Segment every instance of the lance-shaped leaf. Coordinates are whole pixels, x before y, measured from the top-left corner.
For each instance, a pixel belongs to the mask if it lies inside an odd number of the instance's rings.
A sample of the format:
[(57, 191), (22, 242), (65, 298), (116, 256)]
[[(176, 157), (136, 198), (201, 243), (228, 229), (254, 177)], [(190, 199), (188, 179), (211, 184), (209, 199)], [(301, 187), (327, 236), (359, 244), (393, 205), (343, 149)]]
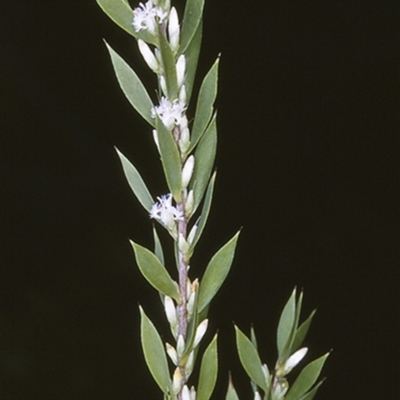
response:
[(229, 380), (228, 388), (225, 400), (239, 400), (239, 398), (233, 385), (232, 380), (230, 375)]
[(216, 171), (211, 178), (209, 182), (207, 190), (198, 225), (194, 239), (191, 245), (192, 249), (194, 249), (204, 230), (209, 214), (211, 206), (216, 176)]
[(145, 359), (148, 367), (154, 379), (162, 391), (166, 394), (171, 386), (171, 378), (170, 380), (168, 365), (163, 343), (155, 327), (151, 321), (140, 306), (141, 320), (141, 341)]
[(186, 89), (187, 103), (189, 103), (192, 93), (195, 76), (197, 68), (201, 45), (202, 35), (202, 22), (200, 22), (197, 29), (195, 34), (188, 47), (185, 53), (187, 67), (185, 85)]
[(215, 115), (196, 149), (195, 156), (196, 163), (194, 168), (192, 180), (193, 184), (190, 188), (194, 190), (194, 210), (196, 210), (202, 199), (205, 190), (209, 181), (215, 158), (217, 143), (217, 136), (216, 115)]
[(156, 122), (161, 159), (167, 184), (175, 200), (180, 201), (181, 200), (182, 182), (181, 165), (179, 153), (171, 132), (167, 129), (157, 115), (156, 118)]
[(166, 38), (159, 29), (159, 43), (163, 64), (164, 74), (165, 74), (168, 97), (171, 102), (177, 98), (178, 91), (177, 76), (175, 60), (171, 47)]
[(145, 184), (139, 173), (132, 163), (116, 148), (117, 153), (121, 161), (122, 166), (127, 180), (133, 192), (139, 201), (146, 210), (150, 213), (154, 201)]
[(277, 341), (278, 355), (279, 361), (283, 361), (282, 356), (286, 345), (290, 339), (295, 320), (296, 306), (296, 289), (294, 289), (291, 295), (282, 312), (279, 322), (277, 332)]
[(149, 43), (156, 44), (156, 38), (150, 34), (146, 31), (136, 32), (132, 24), (134, 15), (132, 10), (127, 0), (97, 0), (97, 2), (100, 7), (109, 18), (116, 24), (132, 36), (136, 38), (140, 38), (144, 40)]
[(132, 68), (106, 43), (107, 48), (110, 54), (117, 79), (122, 90), (129, 101), (134, 108), (150, 125), (155, 126), (155, 121), (151, 115), (151, 111), (153, 104), (144, 86), (139, 78)]
[(200, 283), (199, 291), (198, 308), (199, 313), (207, 306), (218, 291), (225, 280), (229, 272), (233, 259), (237, 241), (240, 231), (234, 235), (235, 236), (226, 243), (212, 258), (207, 267), (202, 280)]
[(315, 385), (313, 389), (308, 392), (303, 396), (298, 400), (312, 400), (315, 396), (316, 395), (319, 388), (321, 386), (325, 379), (323, 379)]
[(198, 26), (202, 20), (202, 16), (204, 5), (204, 0), (187, 0), (184, 13), (182, 25), (181, 40), (179, 52), (181, 54), (185, 53), (186, 50), (193, 38), (196, 33)]
[(262, 364), (257, 351), (252, 343), (242, 331), (235, 325), (236, 336), (236, 340), (238, 352), (239, 357), (242, 365), (248, 375), (253, 382), (265, 391), (267, 391), (267, 384), (265, 376), (262, 368)]
[(200, 88), (197, 102), (195, 116), (192, 131), (190, 151), (193, 149), (201, 138), (207, 127), (211, 118), (213, 111), (213, 107), (217, 93), (218, 76), (219, 56), (205, 77)]
[(293, 352), (300, 348), (307, 334), (311, 324), (313, 318), (316, 312), (316, 310), (314, 310), (306, 320), (300, 325), (296, 331), (296, 333), (291, 348), (292, 352)]
[(326, 353), (326, 354), (310, 363), (302, 370), (286, 396), (284, 400), (298, 400), (309, 391), (314, 384), (318, 378), (320, 374), (322, 368), (326, 360), (330, 353)]
[(303, 296), (303, 292), (301, 292), (297, 301), (295, 300), (295, 313), (294, 320), (290, 334), (282, 350), (280, 361), (286, 360), (294, 351), (293, 348), (293, 342), (295, 338), (299, 322), (302, 305)]
[(213, 339), (205, 351), (202, 359), (199, 378), (199, 382), (197, 392), (196, 400), (209, 400), (211, 396), (214, 389), (217, 378), (218, 370), (218, 364), (217, 341), (217, 335), (215, 335)]
[(147, 249), (131, 241), (135, 254), (136, 261), (142, 274), (153, 287), (163, 294), (173, 298), (180, 304), (180, 299), (179, 290), (176, 282), (174, 282), (165, 268), (161, 263), (157, 256)]

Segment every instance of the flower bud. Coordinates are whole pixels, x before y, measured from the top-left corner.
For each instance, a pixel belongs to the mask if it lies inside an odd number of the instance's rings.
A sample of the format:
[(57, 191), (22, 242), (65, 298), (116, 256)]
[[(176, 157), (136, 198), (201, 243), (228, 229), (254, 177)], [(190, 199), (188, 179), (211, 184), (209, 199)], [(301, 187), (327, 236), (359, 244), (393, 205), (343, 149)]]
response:
[(171, 47), (173, 51), (173, 52), (177, 52), (179, 46), (180, 34), (180, 27), (177, 12), (175, 8), (176, 7), (172, 7), (170, 11), (168, 25), (168, 34)]
[[(191, 246), (193, 242), (198, 228), (198, 224), (196, 223), (191, 229), (187, 238), (188, 243), (189, 243)], [(188, 214), (187, 211), (186, 214)], [(189, 194), (190, 196), (190, 191)]]
[(196, 400), (196, 391), (194, 386), (192, 386), (190, 392), (191, 396), (191, 400)]
[(167, 97), (167, 88), (166, 81), (164, 75), (159, 75), (159, 81), (160, 87), (165, 97), (166, 95)]
[(286, 379), (280, 379), (275, 387), (273, 394), (275, 399), (279, 400), (283, 400), (286, 393), (289, 387), (288, 383)]
[(181, 399), (184, 400), (191, 400), (191, 397), (190, 392), (187, 386), (186, 385), (182, 388)]
[(254, 400), (262, 400), (261, 396), (257, 390), (254, 394)]
[(145, 61), (149, 67), (153, 72), (158, 73), (160, 72), (160, 65), (150, 48), (143, 40), (139, 39), (138, 42), (139, 49)]
[(187, 150), (189, 149), (190, 143), (190, 132), (188, 128), (187, 127), (182, 129), (182, 126), (181, 128), (181, 133), (179, 142), (179, 146), (182, 154), (186, 154)]
[(305, 347), (298, 350), (292, 355), (291, 355), (283, 365), (280, 369), (279, 368), (278, 375), (280, 372), (281, 376), (285, 376), (290, 373), (293, 368), (304, 358), (308, 350), (309, 349)]
[(168, 343), (166, 343), (166, 351), (170, 358), (174, 364), (174, 365), (178, 365), (178, 358), (177, 353), (174, 347)]
[(191, 374), (193, 370), (194, 366), (194, 351), (192, 351), (189, 355), (185, 365), (185, 370), (186, 378), (188, 378)]
[(177, 61), (176, 65), (177, 79), (178, 87), (181, 87), (184, 81), (186, 69), (186, 59), (184, 55), (182, 55), (184, 54), (180, 55)]
[(157, 130), (154, 129), (153, 132), (153, 139), (159, 152), (160, 152), (159, 145), (158, 137), (158, 133)]
[(181, 368), (176, 368), (173, 375), (172, 392), (176, 395), (178, 394), (182, 387), (182, 375), (180, 369)]
[(186, 88), (185, 84), (182, 84), (182, 85), (179, 92), (179, 100), (186, 104), (187, 100), (187, 95)]
[(185, 341), (182, 335), (180, 334), (178, 337), (177, 343), (177, 347), (176, 350), (179, 357), (181, 357), (183, 355), (185, 348)]
[(208, 319), (205, 319), (199, 324), (197, 328), (193, 345), (193, 348), (196, 348), (202, 339), (207, 329), (208, 325)]
[(178, 321), (175, 306), (173, 301), (171, 297), (167, 296), (165, 296), (164, 300), (164, 304), (165, 312), (167, 319), (172, 329), (178, 325)]
[[(185, 204), (185, 214), (188, 218), (192, 215), (194, 207), (194, 194), (193, 190), (190, 190), (187, 196)], [(190, 245), (193, 243), (194, 236), (197, 230), (197, 224), (195, 224), (192, 228), (187, 239)]]
[(178, 246), (180, 251), (185, 255), (188, 253), (189, 249), (189, 245), (185, 238), (184, 237), (181, 233), (179, 233), (178, 242)]
[(193, 155), (191, 155), (187, 160), (182, 170), (182, 187), (186, 189), (192, 177), (193, 172), (194, 168), (195, 160)]

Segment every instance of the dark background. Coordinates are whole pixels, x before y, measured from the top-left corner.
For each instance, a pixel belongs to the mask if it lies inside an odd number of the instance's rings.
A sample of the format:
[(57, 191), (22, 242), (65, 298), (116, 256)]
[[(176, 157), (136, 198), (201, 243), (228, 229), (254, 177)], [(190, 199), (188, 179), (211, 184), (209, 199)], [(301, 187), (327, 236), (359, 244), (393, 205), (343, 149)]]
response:
[[(205, 10), (204, 46), (198, 71), (202, 77), (221, 51), (219, 118), (218, 178), (215, 199), (208, 226), (194, 262), (192, 276), (200, 276), (207, 260), (238, 229), (244, 226), (232, 272), (212, 305), (210, 334), (219, 329), (221, 370), (214, 399), (223, 399), (230, 368), (242, 399), (250, 399), (249, 385), (235, 354), (232, 320), (248, 333), (249, 324), (254, 321), (263, 358), (272, 368), (275, 356), (275, 331), (281, 308), (295, 285), (305, 290), (304, 316), (315, 308), (319, 309), (307, 341), (310, 360), (334, 348), (322, 375), (328, 377), (317, 398), (322, 399), (395, 399), (398, 392), (398, 288), (397, 171), (399, 121), (398, 52), (398, 9), (384, 1), (208, 1)], [(166, 338), (170, 338), (155, 291), (141, 277), (135, 265), (127, 237), (151, 247), (151, 228), (148, 217), (130, 192), (112, 146), (117, 145), (134, 161), (155, 196), (166, 192), (150, 129), (130, 107), (117, 85), (103, 42), (103, 37), (133, 65), (150, 89), (155, 81), (139, 56), (135, 42), (104, 15), (94, 1), (1, 1), (2, 215), (1, 340), (2, 398), (6, 400), (39, 399), (156, 399), (161, 397), (144, 364), (138, 333), (138, 303), (142, 304)], [(177, 5), (181, 16), (183, 8), (181, 0)]]

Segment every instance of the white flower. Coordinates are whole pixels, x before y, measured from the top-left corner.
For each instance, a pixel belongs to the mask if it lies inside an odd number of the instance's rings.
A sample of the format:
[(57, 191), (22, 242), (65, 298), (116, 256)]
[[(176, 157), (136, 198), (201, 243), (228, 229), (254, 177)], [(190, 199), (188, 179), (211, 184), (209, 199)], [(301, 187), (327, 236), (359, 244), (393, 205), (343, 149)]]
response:
[(179, 211), (176, 207), (172, 206), (172, 194), (168, 194), (157, 198), (159, 201), (153, 205), (150, 211), (150, 218), (153, 218), (159, 221), (166, 227), (172, 229), (175, 225), (175, 221), (183, 220), (184, 216), (183, 217), (183, 212)]
[(163, 123), (169, 130), (173, 129), (174, 125), (178, 125), (185, 124), (186, 121), (184, 117), (185, 117), (186, 106), (183, 102), (177, 99), (171, 103), (166, 97), (162, 97), (158, 106), (152, 108), (151, 115), (154, 119), (157, 114)]
[[(157, 23), (163, 23), (167, 16), (167, 12), (161, 8), (153, 5), (153, 1), (149, 0), (144, 4), (140, 3), (138, 7), (133, 10), (134, 16), (132, 24), (134, 27), (136, 32), (143, 30), (147, 30), (151, 33), (155, 35)], [(156, 17), (158, 20), (157, 22)]]

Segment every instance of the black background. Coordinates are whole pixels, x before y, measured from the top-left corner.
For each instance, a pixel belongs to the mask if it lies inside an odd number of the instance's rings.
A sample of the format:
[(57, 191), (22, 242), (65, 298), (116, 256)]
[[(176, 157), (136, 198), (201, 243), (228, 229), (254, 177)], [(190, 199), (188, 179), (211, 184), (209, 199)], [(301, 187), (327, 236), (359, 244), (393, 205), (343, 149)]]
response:
[[(275, 331), (280, 311), (294, 286), (305, 289), (304, 315), (319, 308), (307, 342), (310, 360), (333, 349), (322, 375), (329, 377), (317, 397), (321, 399), (395, 399), (398, 392), (398, 303), (397, 214), (398, 100), (397, 8), (384, 1), (208, 1), (205, 8), (204, 45), (198, 72), (202, 77), (221, 51), (219, 113), (218, 181), (210, 221), (192, 267), (192, 276), (200, 276), (207, 260), (238, 228), (243, 227), (232, 272), (212, 305), (209, 335), (219, 329), (221, 370), (214, 399), (223, 399), (230, 368), (242, 398), (251, 398), (247, 379), (239, 367), (234, 347), (232, 320), (247, 332), (252, 321), (257, 331), (263, 360), (273, 366), (275, 351)], [(135, 42), (104, 15), (94, 1), (13, 1), (1, 1), (2, 27), (1, 51), (2, 165), (2, 267), (1, 292), (2, 398), (9, 400), (36, 399), (156, 399), (162, 397), (144, 365), (138, 331), (140, 302), (166, 338), (170, 340), (156, 294), (138, 273), (127, 237), (151, 247), (151, 224), (129, 189), (112, 146), (117, 145), (134, 161), (155, 196), (166, 192), (150, 129), (131, 108), (118, 87), (102, 38), (106, 38), (135, 68), (150, 89), (156, 82), (139, 57)], [(182, 1), (177, 6), (182, 16)]]

